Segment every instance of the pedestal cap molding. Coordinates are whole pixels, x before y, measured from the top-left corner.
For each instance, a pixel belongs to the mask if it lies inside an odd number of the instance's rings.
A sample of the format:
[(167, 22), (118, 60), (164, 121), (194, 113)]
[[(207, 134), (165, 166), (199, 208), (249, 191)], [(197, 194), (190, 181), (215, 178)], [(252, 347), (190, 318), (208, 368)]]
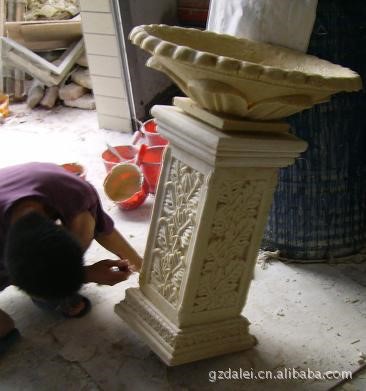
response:
[(180, 109), (175, 107), (158, 105), (153, 107), (151, 113), (158, 121), (159, 132), (170, 141), (171, 145), (198, 157), (211, 165), (222, 166), (270, 167), (283, 167), (293, 163), (294, 159), (302, 152), (306, 150), (308, 144), (289, 133), (251, 132), (245, 132), (225, 133), (186, 114)]

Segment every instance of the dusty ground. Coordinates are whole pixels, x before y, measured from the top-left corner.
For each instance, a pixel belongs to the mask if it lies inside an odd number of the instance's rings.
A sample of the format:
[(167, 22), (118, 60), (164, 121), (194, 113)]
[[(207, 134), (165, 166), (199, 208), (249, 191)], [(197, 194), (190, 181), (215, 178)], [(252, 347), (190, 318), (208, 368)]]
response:
[[(278, 381), (224, 380), (209, 382), (209, 371), (220, 370), (283, 370), (287, 368), (318, 371), (337, 370), (357, 370), (362, 364), (360, 355), (366, 352), (366, 265), (288, 265), (278, 262), (258, 266), (244, 313), (252, 323), (251, 332), (258, 338), (259, 344), (250, 351), (202, 361), (173, 368), (166, 367), (134, 333), (113, 313), (113, 306), (121, 300), (127, 287), (137, 285), (137, 276), (112, 288), (89, 284), (83, 290), (93, 302), (93, 311), (83, 319), (65, 320), (55, 315), (45, 313), (34, 307), (26, 296), (12, 286), (0, 294), (0, 307), (12, 314), (23, 337), (19, 344), (0, 361), (0, 390), (89, 390), (243, 390), (327, 390), (337, 381), (291, 380)], [(13, 114), (0, 128), (0, 167), (26, 161), (51, 161), (59, 163), (77, 161), (87, 167), (87, 177), (99, 191), (106, 210), (116, 219), (116, 224), (142, 255), (144, 250), (153, 200), (152, 198), (136, 211), (122, 212), (103, 196), (102, 185), (105, 173), (100, 157), (106, 141), (113, 145), (128, 143), (131, 135), (97, 129), (96, 113), (59, 107), (52, 111), (37, 110), (29, 111), (22, 105), (12, 106)], [(93, 246), (86, 256), (88, 262), (111, 256), (99, 247)], [(359, 378), (354, 383), (346, 386), (347, 390), (366, 390), (365, 379)]]

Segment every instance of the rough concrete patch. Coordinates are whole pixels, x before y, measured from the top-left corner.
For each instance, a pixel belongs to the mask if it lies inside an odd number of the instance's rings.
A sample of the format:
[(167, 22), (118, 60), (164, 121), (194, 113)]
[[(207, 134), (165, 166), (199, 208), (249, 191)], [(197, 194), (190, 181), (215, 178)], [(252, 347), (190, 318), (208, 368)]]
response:
[(59, 350), (59, 354), (66, 360), (72, 362), (80, 362), (78, 363), (89, 361), (96, 353), (97, 348), (89, 342), (84, 342), (80, 343), (78, 340), (72, 339), (68, 343)]

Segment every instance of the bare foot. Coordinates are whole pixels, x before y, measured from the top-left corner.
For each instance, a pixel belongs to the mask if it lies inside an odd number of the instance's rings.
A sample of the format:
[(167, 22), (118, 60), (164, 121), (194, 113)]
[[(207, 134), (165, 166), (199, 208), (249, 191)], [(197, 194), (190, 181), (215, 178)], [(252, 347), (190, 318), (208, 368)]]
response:
[(0, 338), (1, 338), (8, 334), (14, 327), (14, 322), (10, 316), (6, 313), (4, 311), (0, 310)]
[(63, 311), (67, 314), (67, 316), (71, 317), (75, 317), (76, 316), (84, 310), (85, 306), (85, 305), (84, 301), (81, 300), (80, 302), (67, 309), (67, 311)]
[(89, 300), (83, 296), (79, 294), (74, 295), (69, 297), (61, 301), (59, 308), (64, 316), (68, 318), (72, 318), (84, 316), (91, 308), (91, 304)]

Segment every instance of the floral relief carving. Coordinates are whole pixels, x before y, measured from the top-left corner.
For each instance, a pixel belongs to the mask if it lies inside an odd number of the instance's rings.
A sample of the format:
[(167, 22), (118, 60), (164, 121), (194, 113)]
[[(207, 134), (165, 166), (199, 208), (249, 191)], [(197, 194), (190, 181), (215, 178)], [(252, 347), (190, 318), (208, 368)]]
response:
[(227, 180), (220, 183), (220, 190), (215, 214), (213, 220), (211, 235), (209, 239), (207, 254), (203, 264), (197, 292), (194, 301), (193, 312), (198, 312), (221, 309), (236, 306), (238, 299), (238, 291), (241, 277), (246, 266), (246, 256), (255, 227), (264, 190), (266, 186), (266, 181), (262, 180), (251, 181), (247, 180)]
[(178, 160), (173, 158), (170, 169), (169, 178), (165, 185), (165, 196), (161, 216), (158, 222), (158, 232), (156, 240), (153, 247), (153, 256), (151, 276), (151, 281), (159, 293), (174, 306), (177, 304), (182, 281), (186, 268), (186, 256), (196, 223), (196, 216), (201, 190), (204, 180), (204, 175), (200, 173)]

